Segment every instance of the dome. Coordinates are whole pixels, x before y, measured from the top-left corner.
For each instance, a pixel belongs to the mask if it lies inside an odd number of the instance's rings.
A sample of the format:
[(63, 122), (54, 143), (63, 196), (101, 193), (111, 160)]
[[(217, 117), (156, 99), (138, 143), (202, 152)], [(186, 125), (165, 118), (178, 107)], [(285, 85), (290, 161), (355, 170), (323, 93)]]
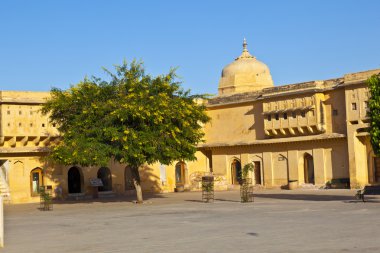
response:
[(235, 93), (253, 91), (261, 90), (268, 87), (273, 87), (273, 83), (271, 75), (268, 66), (258, 60), (248, 52), (246, 40), (244, 38), (243, 46), (243, 50), (242, 54), (231, 63), (225, 67), (222, 71), (222, 75), (219, 82), (219, 95)]

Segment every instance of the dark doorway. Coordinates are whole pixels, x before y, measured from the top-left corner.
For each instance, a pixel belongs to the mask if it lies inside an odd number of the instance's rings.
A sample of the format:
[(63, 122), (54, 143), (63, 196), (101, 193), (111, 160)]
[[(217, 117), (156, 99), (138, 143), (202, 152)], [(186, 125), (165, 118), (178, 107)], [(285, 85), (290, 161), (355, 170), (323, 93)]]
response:
[(233, 185), (237, 185), (240, 184), (242, 178), (242, 174), (241, 165), (240, 161), (236, 159), (234, 159), (231, 165), (231, 175), (232, 183)]
[(305, 154), (304, 157), (304, 167), (305, 183), (311, 184), (315, 184), (314, 172), (314, 168), (313, 157), (309, 154)]
[(112, 178), (110, 170), (106, 167), (102, 167), (98, 170), (97, 175), (97, 177), (102, 180), (103, 186), (98, 187), (98, 190), (101, 191), (112, 191)]
[(374, 181), (378, 183), (380, 182), (380, 157), (375, 157), (374, 160)]
[(260, 162), (254, 162), (254, 170), (255, 184), (257, 185), (261, 185), (262, 183), (261, 173), (261, 169)]
[(125, 189), (126, 191), (130, 190), (134, 190), (135, 189), (133, 181), (132, 176), (131, 168), (128, 166), (126, 167), (125, 168)]
[(68, 187), (69, 193), (81, 193), (81, 174), (78, 168), (77, 167), (73, 167), (69, 169), (68, 174)]
[(184, 162), (180, 162), (176, 164), (175, 169), (175, 173), (176, 187), (183, 186), (185, 185), (185, 181), (186, 165)]

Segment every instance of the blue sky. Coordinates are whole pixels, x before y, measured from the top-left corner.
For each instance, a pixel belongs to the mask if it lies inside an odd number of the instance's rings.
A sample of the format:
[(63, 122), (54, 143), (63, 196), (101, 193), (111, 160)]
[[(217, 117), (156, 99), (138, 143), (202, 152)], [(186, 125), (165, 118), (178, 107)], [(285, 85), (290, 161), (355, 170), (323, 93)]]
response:
[(0, 5), (0, 90), (50, 90), (52, 86), (65, 89), (81, 80), (86, 76), (106, 77), (101, 67), (112, 69), (113, 64), (119, 64), (125, 59), (129, 61), (135, 58), (144, 61), (147, 72), (156, 75), (168, 72), (171, 67), (178, 67), (178, 73), (186, 89), (190, 89), (195, 93), (216, 93), (219, 79), (222, 68), (241, 54), (243, 37), (247, 38), (249, 51), (269, 66), (275, 85), (279, 85), (314, 80), (320, 80), (342, 76), (344, 73), (380, 68), (380, 1), (335, 0), (323, 1), (241, 1), (237, 0), (233, 1), (170, 1), (106, 1), (89, 0), (73, 1), (33, 1), (1, 0)]

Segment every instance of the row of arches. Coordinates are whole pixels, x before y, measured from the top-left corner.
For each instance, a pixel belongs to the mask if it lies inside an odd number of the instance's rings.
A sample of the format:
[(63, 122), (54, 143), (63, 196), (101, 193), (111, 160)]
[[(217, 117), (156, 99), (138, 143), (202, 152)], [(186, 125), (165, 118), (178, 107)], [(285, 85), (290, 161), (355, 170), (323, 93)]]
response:
[[(83, 176), (81, 170), (77, 167), (71, 167), (68, 171), (68, 193), (81, 193), (84, 179), (83, 181)], [(101, 179), (103, 186), (98, 187), (98, 190), (102, 192), (103, 191), (112, 191), (112, 177), (110, 169), (106, 167), (101, 167), (97, 172), (97, 178)]]
[[(84, 177), (81, 168), (74, 166), (68, 170), (67, 175), (67, 188), (69, 194), (76, 193), (82, 193), (84, 185)], [(43, 185), (43, 173), (41, 168), (37, 167), (30, 172), (30, 183), (31, 195), (34, 196), (38, 195), (40, 187)], [(103, 185), (97, 189), (100, 191), (112, 191), (112, 175), (110, 169), (106, 167), (101, 167), (97, 172), (97, 178), (101, 179)], [(186, 184), (187, 170), (186, 164), (184, 162), (180, 162), (175, 165), (175, 178), (177, 186), (183, 186)], [(125, 189), (126, 191), (135, 189), (133, 183), (131, 169), (127, 166), (125, 169)]]
[[(304, 176), (304, 182), (308, 184), (315, 184), (314, 165), (314, 163), (313, 156), (307, 153), (306, 152), (303, 156)], [(242, 177), (242, 168), (240, 160), (235, 158), (232, 162), (230, 166), (231, 170), (231, 183), (232, 185), (236, 185), (240, 184)], [(253, 178), (255, 184), (263, 184), (263, 180), (261, 170), (261, 162), (255, 161), (254, 164)]]
[[(231, 182), (233, 185), (237, 185), (241, 183), (242, 175), (242, 168), (241, 163), (238, 159), (234, 159), (231, 164)], [(252, 163), (254, 163), (254, 169), (253, 174), (254, 184), (263, 184), (261, 169), (261, 163), (256, 161)]]
[[(78, 167), (71, 167), (68, 172), (68, 193), (82, 193), (83, 177), (81, 171)], [(101, 179), (103, 183), (103, 187), (99, 187), (99, 191), (112, 191), (112, 176), (110, 170), (106, 167), (101, 167), (97, 173), (97, 177)], [(188, 174), (187, 169), (186, 163), (182, 162), (178, 162), (175, 166), (175, 175), (176, 187), (183, 186), (187, 183), (186, 180)], [(126, 191), (135, 189), (133, 183), (131, 169), (127, 166), (125, 169), (125, 189)]]
[[(84, 180), (82, 172), (80, 168), (75, 166), (68, 169), (67, 179), (68, 193), (81, 193), (83, 190)], [(303, 157), (304, 161), (304, 177), (305, 183), (313, 184), (315, 183), (314, 172), (314, 165), (313, 157), (306, 152)], [(97, 189), (100, 191), (112, 191), (112, 175), (110, 169), (106, 167), (101, 167), (97, 172), (97, 178), (102, 180), (103, 185)], [(32, 196), (34, 195), (38, 195), (39, 191), (39, 187), (43, 185), (43, 174), (41, 168), (34, 168), (30, 174), (30, 184)], [(175, 179), (176, 187), (180, 187), (186, 185), (187, 171), (186, 163), (182, 162), (178, 162), (175, 166)], [(231, 182), (234, 186), (240, 184), (242, 176), (242, 166), (240, 160), (235, 158), (232, 162), (230, 167), (231, 169)], [(253, 179), (255, 184), (263, 184), (261, 162), (254, 161)], [(128, 165), (125, 169), (125, 190), (133, 190), (134, 188), (130, 167), (129, 169)]]

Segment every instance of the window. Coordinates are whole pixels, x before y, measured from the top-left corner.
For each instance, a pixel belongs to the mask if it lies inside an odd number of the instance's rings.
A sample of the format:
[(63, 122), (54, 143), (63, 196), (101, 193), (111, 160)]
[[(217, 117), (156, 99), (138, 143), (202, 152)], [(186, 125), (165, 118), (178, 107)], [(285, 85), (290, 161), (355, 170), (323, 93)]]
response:
[(22, 111), (19, 111), (19, 115), (22, 115)]
[(279, 114), (275, 114), (275, 119), (278, 120), (279, 120)]
[(8, 109), (7, 114), (10, 115), (10, 110), (9, 111)]
[(303, 110), (301, 113), (301, 117), (305, 117), (305, 112)]
[(7, 126), (10, 127), (10, 123), (8, 123)]
[(22, 123), (19, 123), (18, 126), (21, 127), (22, 125)]
[(271, 115), (267, 115), (267, 120), (270, 121), (271, 121)]
[(45, 125), (46, 124), (42, 123), (42, 127), (45, 127)]
[(30, 111), (30, 115), (33, 115), (33, 111)]
[(33, 123), (30, 123), (30, 127), (33, 127)]
[(369, 107), (369, 102), (368, 101), (364, 101), (364, 107), (366, 115), (364, 116), (368, 117), (369, 115), (370, 110)]
[(357, 110), (357, 104), (356, 103), (352, 103), (351, 106), (352, 110)]
[(284, 113), (283, 115), (283, 119), (287, 119), (288, 115), (287, 117), (287, 113)]
[(333, 109), (333, 114), (332, 112), (333, 116), (337, 116), (338, 114), (338, 110), (337, 109)]
[(296, 112), (292, 112), (292, 117), (294, 118), (298, 117), (297, 116)]
[(51, 125), (54, 127), (56, 127), (56, 124), (54, 123)]

